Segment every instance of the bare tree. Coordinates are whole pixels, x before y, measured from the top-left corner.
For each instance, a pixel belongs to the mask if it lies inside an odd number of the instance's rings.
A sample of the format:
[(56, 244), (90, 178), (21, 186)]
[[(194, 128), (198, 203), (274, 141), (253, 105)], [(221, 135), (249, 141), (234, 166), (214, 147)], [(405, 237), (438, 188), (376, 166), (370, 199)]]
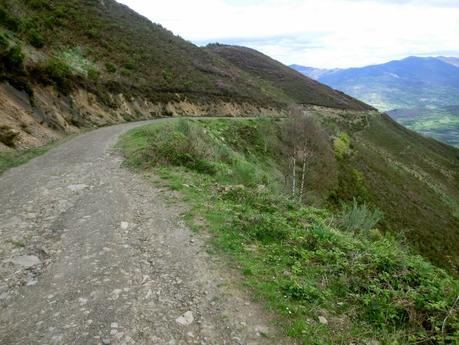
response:
[(288, 157), (288, 168), (286, 172), (285, 180), (290, 186), (290, 192), (292, 197), (304, 200), (306, 184), (307, 174), (311, 164), (316, 157), (321, 144), (327, 143), (328, 139), (327, 135), (313, 115), (306, 111), (300, 107), (295, 107), (291, 109), (289, 119), (283, 124), (282, 131), (282, 136), (284, 144), (284, 152)]

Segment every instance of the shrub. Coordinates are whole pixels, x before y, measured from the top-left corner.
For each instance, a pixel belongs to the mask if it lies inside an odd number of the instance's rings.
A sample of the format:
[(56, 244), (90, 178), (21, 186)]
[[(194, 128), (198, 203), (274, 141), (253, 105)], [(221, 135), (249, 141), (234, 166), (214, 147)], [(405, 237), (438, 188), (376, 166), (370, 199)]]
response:
[(350, 151), (350, 139), (348, 135), (344, 132), (341, 132), (334, 140), (333, 144), (336, 157), (341, 158), (345, 157)]
[(55, 57), (50, 58), (47, 63), (44, 69), (45, 78), (46, 78), (55, 84), (58, 88), (58, 89), (64, 93), (68, 93), (72, 86), (72, 75), (71, 68), (63, 61)]
[(9, 46), (8, 40), (1, 34), (0, 35), (0, 54), (1, 54), (7, 50)]
[(24, 59), (24, 55), (20, 46), (16, 45), (8, 50), (4, 56), (0, 56), (1, 59), (4, 65), (8, 72), (18, 73), (20, 74), (24, 73), (24, 68), (23, 63)]
[(127, 63), (123, 66), (128, 70), (133, 70), (135, 69), (135, 65), (134, 62), (131, 61)]
[(95, 69), (92, 68), (88, 70), (87, 75), (87, 76), (89, 80), (94, 82), (98, 80), (100, 75), (99, 71)]
[(42, 0), (28, 0), (27, 2), (30, 7), (34, 9), (38, 9), (38, 10), (46, 8), (49, 9), (50, 7), (48, 3), (46, 1)]
[(93, 28), (94, 29), (90, 29), (86, 34), (89, 38), (96, 39), (100, 38), (101, 36), (99, 31)]
[(110, 73), (115, 73), (117, 70), (115, 65), (109, 62), (105, 64), (106, 70)]
[(36, 48), (40, 49), (41, 48), (45, 45), (45, 40), (41, 33), (34, 29), (29, 32), (29, 43)]
[(56, 81), (62, 80), (66, 79), (71, 76), (71, 72), (70, 67), (61, 60), (56, 58), (51, 58), (48, 62), (47, 66), (47, 70), (50, 76)]
[(360, 231), (367, 232), (375, 227), (378, 222), (382, 220), (384, 214), (378, 209), (370, 210), (365, 203), (359, 205), (354, 198), (352, 205), (346, 205), (341, 213), (338, 223), (339, 227), (347, 231)]
[(21, 27), (21, 23), (20, 19), (13, 17), (11, 17), (7, 11), (4, 8), (0, 7), (0, 24), (10, 30), (15, 32), (19, 31), (20, 27)]

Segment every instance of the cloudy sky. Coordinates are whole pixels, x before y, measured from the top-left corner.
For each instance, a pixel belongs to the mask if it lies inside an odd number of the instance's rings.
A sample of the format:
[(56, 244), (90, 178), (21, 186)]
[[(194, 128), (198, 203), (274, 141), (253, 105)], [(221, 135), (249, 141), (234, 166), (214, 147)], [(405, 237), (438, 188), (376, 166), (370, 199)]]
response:
[(459, 57), (459, 0), (192, 0), (118, 0), (145, 16), (195, 44), (202, 45), (215, 42), (242, 45), (257, 49), (286, 64), (298, 64), (309, 66), (330, 68), (337, 67), (354, 67), (380, 63), (412, 55), (425, 56), (447, 55)]

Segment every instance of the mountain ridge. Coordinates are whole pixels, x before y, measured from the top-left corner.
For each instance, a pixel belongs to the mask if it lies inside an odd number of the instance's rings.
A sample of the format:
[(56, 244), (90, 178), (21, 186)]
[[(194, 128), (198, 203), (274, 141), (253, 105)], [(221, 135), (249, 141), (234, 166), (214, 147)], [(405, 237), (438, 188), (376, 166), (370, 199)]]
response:
[(401, 60), (393, 60), (386, 63), (354, 68), (331, 70), (322, 70), (318, 75), (314, 68), (295, 65), (289, 66), (305, 73), (318, 80), (366, 102), (383, 111), (399, 108), (408, 108), (412, 107), (457, 105), (459, 94), (459, 69), (453, 62), (455, 58), (443, 58), (411, 56)]

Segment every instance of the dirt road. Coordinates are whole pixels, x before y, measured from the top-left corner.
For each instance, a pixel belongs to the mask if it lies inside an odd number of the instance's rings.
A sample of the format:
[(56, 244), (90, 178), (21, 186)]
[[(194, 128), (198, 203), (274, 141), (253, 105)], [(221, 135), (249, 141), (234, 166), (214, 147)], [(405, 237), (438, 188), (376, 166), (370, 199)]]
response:
[(161, 190), (121, 166), (122, 159), (112, 148), (121, 133), (140, 124), (133, 123), (99, 129), (82, 135), (67, 142), (23, 166), (10, 170), (0, 178), (0, 344), (208, 344), (280, 344), (285, 342), (279, 339), (263, 311), (233, 286), (231, 276), (213, 257), (207, 254), (205, 241), (188, 230), (181, 220), (179, 207), (167, 202), (167, 192)]

